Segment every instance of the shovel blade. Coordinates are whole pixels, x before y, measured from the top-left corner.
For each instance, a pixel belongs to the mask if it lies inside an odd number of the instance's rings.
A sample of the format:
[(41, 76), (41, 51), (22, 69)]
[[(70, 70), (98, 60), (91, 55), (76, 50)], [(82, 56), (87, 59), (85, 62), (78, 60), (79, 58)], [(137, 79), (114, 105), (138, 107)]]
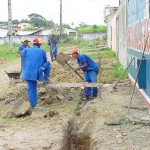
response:
[(64, 66), (69, 59), (70, 61), (70, 56), (67, 54), (63, 54), (65, 53), (60, 52), (57, 57), (57, 62), (60, 64)]

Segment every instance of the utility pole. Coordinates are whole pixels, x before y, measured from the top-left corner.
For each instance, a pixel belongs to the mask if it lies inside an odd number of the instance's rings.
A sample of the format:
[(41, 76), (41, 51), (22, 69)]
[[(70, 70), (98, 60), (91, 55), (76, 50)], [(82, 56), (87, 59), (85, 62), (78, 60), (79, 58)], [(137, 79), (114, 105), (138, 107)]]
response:
[(62, 0), (60, 0), (60, 44), (62, 40)]
[(11, 4), (11, 0), (8, 0), (8, 39), (9, 37), (8, 41), (9, 39), (8, 43), (9, 41), (8, 45), (8, 49), (11, 50), (12, 50), (13, 46), (13, 41), (12, 28), (12, 13)]

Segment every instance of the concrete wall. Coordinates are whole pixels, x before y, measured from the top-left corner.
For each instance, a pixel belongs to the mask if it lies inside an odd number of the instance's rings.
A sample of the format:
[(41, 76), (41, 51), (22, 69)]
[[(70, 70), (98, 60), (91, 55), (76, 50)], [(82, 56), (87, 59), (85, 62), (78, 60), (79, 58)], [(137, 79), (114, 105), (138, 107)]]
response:
[(82, 35), (81, 33), (81, 37), (80, 35), (81, 39), (90, 40), (98, 39), (102, 40), (104, 36), (108, 35), (105, 33), (83, 33)]
[[(20, 44), (22, 39), (28, 39), (29, 41), (33, 41), (33, 39), (37, 36), (13, 36), (13, 43), (15, 43)], [(8, 37), (3, 38), (5, 37), (1, 38), (0, 39), (0, 44), (8, 43)], [(44, 42), (42, 43), (47, 43), (47, 36), (38, 36), (40, 38), (42, 38), (40, 39)]]
[(110, 43), (112, 43), (111, 39), (112, 41), (112, 36), (111, 25), (111, 21), (108, 21), (107, 26), (107, 46), (110, 48), (112, 48), (112, 44)]
[(118, 36), (117, 38), (118, 44), (116, 46), (117, 48), (117, 52), (119, 60), (122, 65), (126, 67), (127, 65), (127, 49), (126, 34), (126, 0), (122, 0), (120, 6), (118, 10), (118, 14), (117, 31)]
[[(105, 35), (106, 37), (106, 33), (99, 33), (93, 34), (95, 33), (91, 33), (89, 34), (82, 34), (80, 37), (80, 39), (88, 40), (99, 39), (101, 40)], [(27, 35), (21, 36), (16, 35), (16, 37), (14, 34), (13, 39), (13, 43), (17, 43), (20, 44), (22, 39), (27, 39), (31, 41), (33, 41), (33, 40), (36, 36), (34, 35), (35, 36), (29, 35), (31, 36)], [(40, 39), (44, 42), (42, 43), (47, 43), (48, 37), (50, 36), (45, 35), (47, 36), (42, 35), (38, 35), (37, 37), (42, 38)], [(0, 44), (8, 43), (8, 37), (0, 37)], [(76, 36), (73, 38), (78, 39)]]
[[(140, 71), (140, 79), (138, 75), (137, 86), (143, 95), (149, 103), (150, 105), (150, 51), (150, 1), (148, 0), (124, 0), (120, 1), (120, 6), (118, 10), (114, 16), (110, 20), (108, 23), (108, 46), (115, 50), (122, 65), (127, 66), (134, 57), (134, 60), (130, 66), (128, 70), (128, 72), (130, 79), (134, 82), (135, 82), (139, 70), (138, 65), (138, 61), (141, 60), (144, 51), (145, 62), (146, 65), (141, 67), (142, 71)], [(142, 88), (140, 87), (140, 83), (144, 83), (145, 82), (146, 87)]]
[[(136, 0), (131, 0), (128, 2), (127, 0), (127, 24), (128, 22), (127, 29), (127, 41), (128, 59), (128, 63), (130, 62), (133, 57), (134, 59), (134, 60), (132, 64), (129, 68), (128, 72), (132, 80), (135, 81), (138, 73), (138, 68), (137, 61), (141, 59), (143, 54), (143, 49), (144, 51), (144, 56), (146, 60), (146, 66), (145, 66), (146, 73), (142, 73), (140, 70), (141, 75), (141, 79), (137, 81), (145, 82), (144, 81), (145, 79), (146, 84), (146, 88), (143, 89), (142, 87), (140, 90), (141, 92), (149, 103), (150, 103), (150, 59), (150, 36), (149, 38), (148, 36), (150, 35), (150, 29), (149, 8), (149, 0), (140, 0), (134, 1)], [(137, 87), (139, 87), (139, 84), (137, 84)], [(145, 67), (140, 67), (143, 69)], [(147, 41), (147, 36), (148, 38), (148, 40)]]
[(112, 48), (113, 51), (115, 51), (118, 57), (121, 64), (126, 67), (127, 65), (127, 52), (126, 35), (126, 0), (122, 0), (120, 6), (118, 10), (115, 14), (115, 15), (108, 19), (108, 23), (107, 26), (108, 24), (107, 33), (107, 41), (108, 47)]
[(117, 25), (116, 19), (117, 15), (115, 14), (111, 21), (111, 30), (110, 28), (111, 32), (111, 46), (112, 50), (116, 52), (117, 54), (117, 50), (116, 37), (116, 32), (118, 34), (116, 31), (116, 23)]

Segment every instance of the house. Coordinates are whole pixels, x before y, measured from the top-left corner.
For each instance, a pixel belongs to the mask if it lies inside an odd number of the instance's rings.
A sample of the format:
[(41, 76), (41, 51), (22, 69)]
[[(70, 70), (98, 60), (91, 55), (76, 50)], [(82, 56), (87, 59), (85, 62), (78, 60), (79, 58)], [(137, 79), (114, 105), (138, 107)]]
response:
[(29, 23), (22, 23), (18, 24), (18, 27), (21, 27), (21, 30), (24, 30), (28, 28), (33, 28), (33, 26)]
[(16, 35), (21, 36), (28, 36), (33, 35), (38, 36), (40, 31), (42, 30), (22, 30), (17, 32), (16, 31)]
[(108, 35), (108, 46), (114, 49), (122, 65), (125, 67), (133, 60), (130, 66), (129, 65), (128, 73), (129, 77), (133, 82), (137, 81), (136, 87), (144, 97), (148, 103), (148, 106), (150, 106), (150, 70), (149, 71), (150, 65), (149, 61), (150, 59), (150, 36), (149, 38), (150, 32), (150, 5), (149, 0), (120, 0), (120, 4), (118, 9), (115, 13), (114, 15), (107, 20), (108, 30), (107, 37)]
[[(16, 27), (16, 30), (14, 28), (13, 33), (13, 42), (16, 43), (21, 43), (19, 42), (23, 39), (27, 39), (26, 38), (30, 40), (31, 42), (35, 37), (39, 36), (38, 37), (42, 39), (43, 43), (47, 43), (47, 40), (50, 35), (54, 34), (54, 30), (50, 28), (45, 29), (29, 30), (21, 30), (15, 31), (18, 29)], [(7, 26), (4, 30), (4, 28), (0, 28), (0, 44), (2, 44), (8, 41), (7, 39), (8, 37), (7, 38), (8, 31)], [(63, 31), (63, 33), (65, 33), (70, 36), (70, 35), (76, 38), (77, 36), (77, 31), (73, 29), (64, 28)], [(55, 31), (55, 35), (59, 35), (60, 34), (58, 30), (57, 34)], [(18, 30), (20, 28), (19, 26)]]
[(5, 37), (6, 37), (8, 33), (8, 29), (3, 29), (5, 28), (0, 27), (0, 38)]
[[(19, 36), (24, 35), (34, 35), (39, 36), (37, 35), (42, 36), (48, 36), (55, 33), (53, 33), (53, 29), (52, 28), (48, 28), (46, 29), (41, 29), (35, 30), (31, 30), (25, 31), (27, 30), (19, 31), (15, 34), (17, 35), (21, 35)], [(68, 35), (75, 35), (76, 36), (77, 35), (77, 31), (74, 29), (72, 29), (64, 28), (63, 31), (65, 33)], [(59, 31), (56, 33), (54, 34), (58, 35), (59, 35)]]
[[(150, 73), (150, 69), (149, 71), (150, 65), (149, 61), (150, 57), (150, 37), (149, 39), (150, 31), (150, 20), (149, 16), (150, 10), (149, 11), (150, 5), (149, 0), (138, 0), (136, 1), (132, 0), (128, 0), (126, 1), (127, 15), (127, 28), (126, 32), (127, 40), (127, 49), (128, 59), (128, 63), (130, 62), (133, 57), (134, 59), (134, 60), (131, 66), (128, 71), (130, 78), (133, 81), (135, 81), (139, 70), (138, 81), (138, 83), (137, 87), (141, 90), (140, 91), (146, 99), (149, 104), (150, 104), (150, 77), (149, 79)], [(139, 67), (141, 59), (143, 54), (144, 54), (144, 59), (141, 64), (140, 68), (140, 72), (139, 69)]]

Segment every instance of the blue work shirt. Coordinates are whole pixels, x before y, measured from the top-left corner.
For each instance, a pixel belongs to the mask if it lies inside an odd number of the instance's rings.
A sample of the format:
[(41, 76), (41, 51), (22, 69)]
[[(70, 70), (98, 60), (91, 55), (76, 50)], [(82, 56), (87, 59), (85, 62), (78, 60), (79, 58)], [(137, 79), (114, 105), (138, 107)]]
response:
[(28, 46), (22, 45), (20, 46), (19, 46), (18, 50), (21, 51), (22, 51), (27, 48), (28, 48)]
[(28, 48), (22, 51), (21, 57), (25, 59), (26, 62), (25, 67), (23, 73), (23, 79), (26, 80), (30, 80), (34, 81), (38, 80), (40, 81), (44, 81), (43, 72), (42, 73), (42, 68), (45, 62), (46, 64), (47, 60), (46, 53), (43, 49), (40, 48), (36, 45), (34, 45), (33, 48)]
[(50, 48), (56, 50), (57, 48), (57, 46), (56, 46), (58, 42), (56, 38), (52, 38), (54, 39), (49, 39), (48, 41), (48, 45), (50, 45)]
[[(21, 58), (21, 77), (23, 74), (23, 69), (25, 66), (25, 59), (23, 58)], [(20, 46), (19, 46), (18, 50), (21, 52), (26, 49), (30, 47), (28, 46), (22, 45)], [(21, 54), (20, 53), (20, 55), (21, 55)]]
[(98, 72), (99, 71), (99, 67), (97, 63), (94, 62), (91, 58), (84, 54), (78, 54), (77, 62), (79, 66), (83, 66), (85, 61), (88, 65), (87, 67), (82, 69), (82, 70), (86, 72), (87, 71), (94, 70), (92, 71)]

